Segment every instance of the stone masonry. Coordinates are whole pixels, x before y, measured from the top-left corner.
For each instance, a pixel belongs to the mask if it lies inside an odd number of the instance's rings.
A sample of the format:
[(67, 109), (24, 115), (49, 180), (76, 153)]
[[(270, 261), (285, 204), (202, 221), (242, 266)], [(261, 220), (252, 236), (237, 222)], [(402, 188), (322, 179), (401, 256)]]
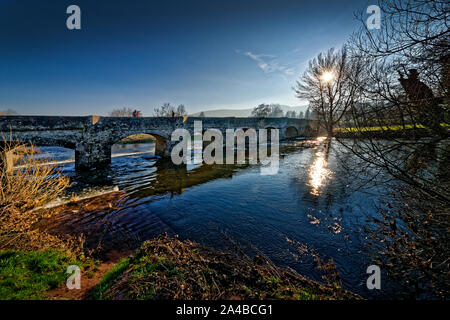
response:
[(0, 116), (0, 134), (4, 140), (30, 142), (37, 146), (59, 146), (75, 150), (75, 165), (77, 170), (86, 170), (107, 165), (111, 162), (111, 147), (120, 140), (133, 134), (144, 133), (152, 135), (156, 141), (156, 154), (162, 157), (168, 157), (174, 142), (170, 141), (171, 133), (178, 128), (184, 128), (193, 133), (195, 120), (202, 121), (203, 130), (210, 129), (219, 129), (225, 134), (225, 129), (247, 129), (252, 128), (256, 130), (272, 128), (279, 129), (281, 140), (301, 136), (315, 136), (317, 123), (311, 120), (288, 118), (243, 118), (229, 117), (225, 118), (175, 117), (155, 117), (127, 118), (88, 116), (81, 117), (61, 116)]

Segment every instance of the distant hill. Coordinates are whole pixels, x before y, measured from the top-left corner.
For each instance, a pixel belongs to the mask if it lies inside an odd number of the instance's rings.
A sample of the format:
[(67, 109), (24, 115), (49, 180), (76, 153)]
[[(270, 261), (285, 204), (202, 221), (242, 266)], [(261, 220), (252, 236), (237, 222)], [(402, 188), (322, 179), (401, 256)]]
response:
[[(246, 109), (222, 109), (208, 110), (204, 110), (205, 117), (250, 117), (252, 112), (253, 108), (250, 108)], [(297, 113), (300, 111), (305, 112), (307, 108), (307, 106), (295, 106), (293, 107), (285, 105), (281, 105), (281, 109), (282, 107), (284, 114), (288, 111), (294, 111)], [(199, 116), (201, 112), (197, 112), (197, 113), (192, 114), (189, 116), (197, 117)]]

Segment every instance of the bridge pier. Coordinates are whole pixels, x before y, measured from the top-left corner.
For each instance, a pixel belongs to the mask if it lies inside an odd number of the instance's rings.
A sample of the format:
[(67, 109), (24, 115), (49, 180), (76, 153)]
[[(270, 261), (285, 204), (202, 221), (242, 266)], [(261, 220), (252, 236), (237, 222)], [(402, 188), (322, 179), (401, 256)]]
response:
[(80, 144), (75, 150), (75, 169), (81, 171), (85, 170), (89, 170), (93, 168), (101, 168), (107, 166), (111, 163), (111, 146), (102, 144)]
[[(0, 135), (7, 135), (12, 133), (13, 140), (29, 142), (37, 146), (60, 146), (75, 150), (76, 170), (85, 170), (106, 166), (111, 163), (111, 146), (125, 137), (140, 133), (148, 133), (156, 138), (155, 154), (164, 158), (169, 158), (173, 147), (176, 143), (170, 141), (171, 134), (177, 129), (185, 129), (192, 133), (196, 130), (195, 121), (202, 121), (202, 130), (217, 129), (224, 133), (229, 129), (247, 129), (251, 128), (257, 131), (261, 129), (278, 129), (280, 139), (314, 135), (314, 121), (302, 119), (284, 118), (249, 118), (229, 117), (225, 118), (173, 117), (158, 117), (124, 118), (91, 116), (81, 117), (37, 116), (0, 116)], [(12, 166), (14, 155), (6, 155), (2, 156), (2, 165), (10, 170)]]
[(155, 155), (159, 156), (163, 158), (169, 158), (171, 154), (171, 152), (176, 142), (169, 141), (168, 139), (159, 136), (155, 136), (156, 141), (155, 144)]
[[(111, 162), (111, 153), (112, 149), (111, 145), (107, 144), (91, 143), (81, 143), (75, 150), (75, 166), (76, 170), (83, 171), (89, 170), (95, 168), (100, 168), (108, 166)], [(155, 155), (159, 156), (162, 158), (168, 158), (171, 156), (171, 152), (176, 142), (169, 141), (161, 137), (156, 138), (155, 151)]]

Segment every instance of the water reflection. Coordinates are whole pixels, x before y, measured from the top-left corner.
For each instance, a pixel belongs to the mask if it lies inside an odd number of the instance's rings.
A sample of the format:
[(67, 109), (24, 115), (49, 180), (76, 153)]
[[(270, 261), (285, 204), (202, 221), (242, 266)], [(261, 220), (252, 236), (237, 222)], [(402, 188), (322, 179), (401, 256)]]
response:
[[(268, 176), (260, 175), (259, 165), (210, 165), (174, 166), (166, 161), (160, 161), (152, 155), (138, 153), (150, 150), (149, 146), (119, 148), (121, 154), (133, 154), (126, 157), (113, 157), (111, 166), (101, 171), (92, 171), (85, 173), (75, 173), (73, 165), (64, 164), (65, 172), (71, 176), (71, 181), (81, 188), (94, 187), (98, 185), (117, 186), (125, 195), (116, 207), (112, 199), (102, 197), (91, 205), (85, 205), (81, 208), (71, 207), (68, 213), (76, 219), (65, 224), (69, 229), (66, 233), (76, 234), (80, 232), (86, 235), (86, 248), (95, 248), (99, 242), (103, 248), (121, 248), (125, 245), (134, 250), (142, 242), (164, 233), (179, 235), (181, 239), (189, 239), (220, 249), (229, 246), (229, 238), (251, 251), (255, 248), (269, 257), (274, 263), (290, 267), (314, 280), (322, 280), (322, 275), (316, 268), (315, 255), (333, 259), (338, 267), (345, 288), (368, 296), (365, 284), (365, 270), (373, 261), (364, 228), (368, 225), (368, 218), (374, 217), (379, 218), (373, 206), (378, 200), (377, 191), (373, 195), (363, 194), (345, 187), (352, 183), (336, 161), (338, 146), (332, 145), (324, 139), (293, 142), (280, 146), (280, 169), (278, 175)], [(383, 295), (389, 294), (387, 279)], [(96, 210), (88, 209), (97, 206), (108, 209)], [(350, 155), (347, 164), (353, 165)]]
[(332, 171), (328, 169), (328, 160), (330, 145), (330, 140), (323, 138), (319, 138), (321, 143), (319, 147), (320, 149), (316, 152), (315, 157), (312, 164), (309, 169), (309, 184), (311, 188), (311, 195), (319, 196), (321, 190), (327, 181), (331, 177)]

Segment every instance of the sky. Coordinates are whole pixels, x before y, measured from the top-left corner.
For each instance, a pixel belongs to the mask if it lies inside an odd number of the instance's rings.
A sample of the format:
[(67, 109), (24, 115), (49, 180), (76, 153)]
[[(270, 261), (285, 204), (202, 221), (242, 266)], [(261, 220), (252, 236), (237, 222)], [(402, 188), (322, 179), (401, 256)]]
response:
[[(250, 108), (262, 103), (278, 103), (297, 107), (307, 103), (296, 98), (292, 88), (305, 69), (309, 60), (321, 52), (333, 47), (340, 47), (360, 25), (354, 18), (354, 13), (365, 9), (370, 4), (363, 0), (356, 1), (216, 0), (155, 1), (143, 0), (109, 1), (103, 0), (0, 0), (0, 110), (12, 109), (23, 115), (106, 115), (113, 109), (127, 107), (141, 110), (144, 116), (151, 116), (154, 108), (168, 102), (173, 105), (184, 104), (190, 114), (204, 110)], [(81, 30), (70, 30), (66, 27), (67, 7), (74, 4), (81, 8)]]

